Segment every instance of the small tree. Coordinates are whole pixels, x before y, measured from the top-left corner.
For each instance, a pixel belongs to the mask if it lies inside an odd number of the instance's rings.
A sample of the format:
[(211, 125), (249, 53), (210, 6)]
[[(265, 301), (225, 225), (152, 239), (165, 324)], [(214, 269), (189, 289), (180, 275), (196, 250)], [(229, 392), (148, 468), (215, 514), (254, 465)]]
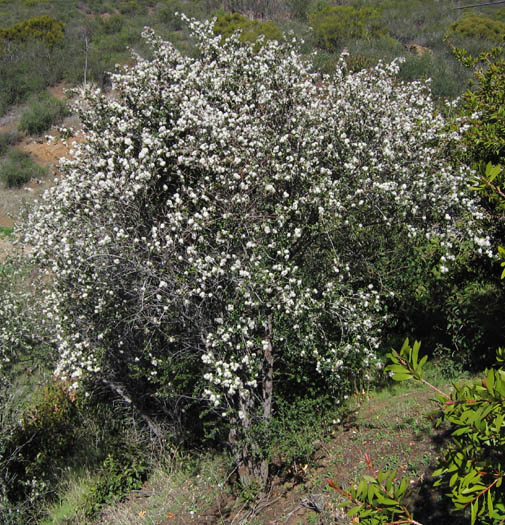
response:
[(191, 407), (207, 405), (230, 428), (228, 440), (235, 453), (242, 481), (267, 480), (268, 464), (253, 432), (259, 422), (268, 429), (280, 393), (304, 391), (317, 385), (338, 400), (381, 366), (376, 356), (382, 319), (380, 296), (391, 291), (402, 251), (428, 237), (438, 243), (444, 255), (440, 269), (453, 257), (452, 250), (463, 237), (487, 245), (476, 232), (474, 218), (480, 214), (465, 189), (466, 170), (451, 168), (445, 159), (446, 147), (456, 147), (457, 134), (443, 134), (444, 121), (435, 111), (426, 84), (400, 84), (395, 78), (397, 64), (349, 75), (342, 61), (332, 77), (318, 77), (291, 44), (270, 41), (261, 46), (241, 43), (236, 35), (224, 41), (213, 33), (213, 23), (190, 23), (201, 53), (198, 58), (183, 57), (169, 44), (146, 32), (154, 57), (114, 75), (114, 98), (90, 91), (80, 109), (89, 142), (76, 147), (74, 159), (61, 165), (65, 176), (47, 195), (25, 224), (25, 241), (32, 246), (32, 257), (47, 270), (46, 315), (54, 321), (60, 356), (57, 373), (85, 386), (88, 381), (101, 381), (134, 406), (157, 433), (155, 415), (170, 419), (175, 429), (193, 423)]

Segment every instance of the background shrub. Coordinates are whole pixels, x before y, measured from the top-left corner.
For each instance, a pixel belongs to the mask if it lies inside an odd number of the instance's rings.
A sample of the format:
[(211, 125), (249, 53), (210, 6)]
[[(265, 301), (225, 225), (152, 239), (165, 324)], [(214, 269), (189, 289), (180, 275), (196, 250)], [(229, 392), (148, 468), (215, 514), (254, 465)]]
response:
[(19, 187), (27, 183), (33, 178), (39, 178), (43, 177), (47, 174), (47, 170), (35, 163), (27, 153), (21, 152), (13, 148), (11, 148), (4, 159), (0, 160), (0, 178), (8, 188)]
[(52, 46), (62, 41), (64, 37), (64, 23), (49, 16), (41, 16), (39, 17), (33, 17), (5, 29), (0, 29), (0, 40), (17, 41), (24, 42), (30, 40), (41, 40), (48, 45)]
[(310, 23), (314, 30), (317, 42), (320, 47), (327, 50), (335, 50), (339, 48), (346, 39), (369, 39), (378, 37), (383, 35), (384, 31), (380, 23), (380, 11), (373, 8), (355, 8), (351, 6), (334, 6), (325, 8), (321, 11), (315, 13), (310, 16)]
[(0, 133), (0, 157), (7, 153), (8, 149), (19, 141), (19, 135), (17, 131), (12, 131), (8, 132)]
[(505, 39), (505, 23), (482, 15), (468, 15), (450, 25), (449, 30), (449, 34), (454, 34), (470, 38), (478, 38), (487, 40), (493, 42), (503, 42)]
[(282, 34), (278, 28), (274, 23), (269, 21), (265, 22), (261, 22), (257, 20), (251, 20), (237, 13), (227, 13), (218, 15), (214, 28), (214, 32), (223, 36), (223, 38), (228, 38), (237, 31), (241, 31), (240, 42), (255, 42), (261, 34), (267, 39), (273, 40), (282, 38)]
[(58, 99), (49, 95), (45, 95), (39, 97), (31, 102), (26, 110), (22, 114), (20, 118), (19, 130), (27, 133), (31, 135), (39, 135), (50, 129), (54, 125), (62, 122), (63, 118), (69, 113), (66, 104)]

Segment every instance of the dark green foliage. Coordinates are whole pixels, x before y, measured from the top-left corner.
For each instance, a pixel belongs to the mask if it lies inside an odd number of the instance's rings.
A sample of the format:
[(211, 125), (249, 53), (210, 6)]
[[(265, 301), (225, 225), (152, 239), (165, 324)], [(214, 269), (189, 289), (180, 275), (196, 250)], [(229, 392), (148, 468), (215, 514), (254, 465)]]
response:
[(134, 0), (128, 0), (126, 1), (122, 1), (118, 3), (117, 7), (122, 15), (129, 15), (144, 14), (148, 11), (145, 7), (138, 2)]
[(116, 454), (108, 454), (103, 463), (99, 479), (89, 490), (86, 496), (85, 508), (83, 510), (86, 516), (91, 518), (95, 516), (102, 507), (106, 504), (121, 498), (129, 492), (133, 490), (140, 489), (147, 476), (148, 470), (145, 461), (136, 455), (129, 456)]
[(320, 47), (330, 51), (338, 49), (343, 44), (346, 39), (370, 39), (379, 37), (383, 35), (384, 31), (380, 23), (380, 11), (372, 8), (363, 8), (359, 9), (349, 6), (335, 6), (333, 7), (328, 7), (319, 12), (315, 13), (310, 16), (310, 23), (314, 30), (317, 42)]
[(308, 397), (299, 396), (295, 401), (280, 400), (277, 413), (272, 422), (268, 434), (269, 438), (266, 442), (269, 457), (272, 462), (296, 475), (300, 473), (301, 467), (312, 462), (320, 443), (325, 439), (328, 427), (332, 420), (339, 420), (339, 411), (334, 402), (324, 395)]
[(389, 311), (394, 312), (391, 324), (385, 334), (389, 346), (398, 346), (407, 334), (415, 338), (423, 340), (428, 352), (442, 362), (443, 367), (450, 375), (456, 370), (481, 370), (494, 362), (495, 349), (501, 343), (505, 327), (505, 322), (500, 314), (502, 304), (505, 299), (505, 292), (497, 274), (496, 267), (488, 257), (474, 254), (463, 247), (449, 274), (441, 274), (435, 269), (440, 258), (440, 252), (435, 244), (426, 243), (411, 253), (405, 253), (403, 263), (404, 272), (396, 282), (396, 294), (387, 301)]
[(492, 42), (503, 42), (505, 39), (505, 23), (498, 20), (494, 20), (488, 17), (481, 15), (468, 15), (453, 23), (449, 28), (449, 34), (455, 33), (454, 34), (463, 36), (469, 38), (478, 38), (488, 40)]
[(432, 87), (433, 91), (437, 96), (447, 98), (452, 98), (458, 95), (461, 90), (461, 79), (456, 75), (456, 71), (451, 67), (451, 63), (447, 61), (438, 59), (429, 53), (419, 56), (409, 54), (401, 67), (400, 76), (403, 80), (410, 81), (422, 79), (432, 79)]
[[(203, 19), (209, 17), (209, 13), (202, 2), (196, 2), (188, 0), (165, 0), (158, 4), (155, 13), (162, 26), (161, 29), (167, 29), (170, 31), (184, 31), (186, 27), (178, 13), (184, 13), (186, 16), (199, 19)], [(172, 37), (170, 40), (173, 41)]]
[[(14, 390), (14, 385), (9, 385), (4, 376), (0, 377), (0, 522), (9, 523), (2, 512), (8, 517), (15, 511), (18, 517), (23, 513), (27, 523), (39, 517), (45, 503), (53, 500), (63, 473), (75, 468), (88, 470), (99, 474), (98, 480), (89, 490), (83, 512), (91, 516), (105, 503), (121, 497), (128, 491), (139, 487), (148, 474), (148, 464), (155, 447), (148, 442), (147, 434), (137, 425), (127, 408), (117, 408), (109, 391), (95, 388), (88, 397), (70, 392), (63, 381), (50, 381), (41, 387), (31, 386), (36, 389), (34, 395), (13, 400), (6, 399)], [(38, 383), (31, 375), (34, 369), (30, 367), (19, 371), (28, 386)]]
[(505, 9), (503, 6), (502, 8), (495, 10), (492, 16), (494, 18), (492, 19), (498, 20), (505, 23)]
[(28, 108), (21, 115), (19, 126), (19, 130), (27, 133), (31, 135), (39, 135), (50, 129), (54, 125), (60, 123), (68, 113), (65, 103), (54, 97), (50, 96), (42, 96), (31, 102)]
[(39, 17), (33, 17), (5, 29), (0, 29), (0, 40), (15, 41), (25, 42), (29, 40), (42, 40), (46, 45), (52, 46), (62, 41), (64, 37), (64, 23), (49, 16), (41, 16)]
[(9, 147), (15, 145), (19, 140), (19, 134), (15, 131), (0, 133), (0, 157), (4, 155), (8, 151)]
[[(443, 487), (456, 510), (470, 511), (470, 524), (492, 524), (505, 521), (505, 494), (502, 488), (502, 484), (505, 478), (505, 428), (504, 424), (505, 372), (502, 367), (505, 359), (505, 351), (500, 348), (497, 352), (498, 366), (485, 371), (484, 379), (454, 385), (451, 393), (447, 394), (424, 380), (424, 366), (428, 356), (419, 359), (420, 342), (417, 342), (411, 347), (407, 338), (399, 352), (393, 351), (389, 356), (393, 364), (386, 368), (397, 381), (415, 379), (429, 385), (437, 392), (439, 415), (438, 425), (448, 422), (451, 426), (451, 440), (442, 457), (434, 475), (439, 477), (434, 485)], [(371, 515), (382, 512), (378, 501), (371, 510)]]
[(270, 40), (280, 39), (282, 35), (279, 29), (274, 23), (269, 21), (265, 22), (261, 22), (257, 20), (251, 20), (237, 13), (226, 13), (218, 16), (214, 28), (214, 32), (223, 36), (223, 38), (227, 38), (237, 31), (241, 31), (240, 41), (245, 42), (255, 42), (258, 38), (261, 35)]
[(49, 47), (41, 41), (30, 41), (26, 42), (13, 42), (4, 48), (6, 52), (0, 55), (0, 96), (0, 114), (4, 113), (10, 105), (20, 103), (28, 99), (31, 95), (40, 93), (48, 87), (60, 81), (72, 63), (70, 50), (62, 46)]
[(344, 59), (350, 72), (354, 73), (359, 71), (363, 69), (367, 69), (375, 65), (372, 59), (359, 54), (354, 55), (349, 55)]
[(106, 35), (110, 35), (115, 34), (121, 31), (125, 24), (125, 20), (123, 16), (117, 15), (113, 15), (109, 17), (99, 18), (99, 31)]
[[(457, 57), (468, 67), (475, 68), (475, 84), (473, 89), (467, 91), (462, 98), (461, 114), (470, 118), (471, 127), (465, 135), (465, 140), (468, 150), (467, 161), (477, 164), (483, 167), (489, 162), (496, 164), (503, 163), (505, 158), (505, 61), (502, 50), (498, 48), (488, 53), (484, 53), (476, 58), (471, 56), (463, 50), (456, 50)], [(476, 118), (472, 118), (476, 113), (480, 115)]]
[(3, 160), (0, 160), (0, 179), (8, 188), (19, 187), (27, 183), (33, 178), (39, 178), (43, 177), (47, 174), (47, 170), (35, 163), (28, 154), (19, 151), (12, 148), (8, 152), (6, 156)]
[(339, 506), (348, 508), (346, 515), (350, 518), (359, 515), (359, 523), (363, 525), (384, 525), (418, 523), (414, 521), (407, 507), (403, 502), (407, 498), (409, 491), (409, 484), (406, 478), (399, 480), (397, 471), (383, 471), (375, 472), (370, 459), (367, 455), (366, 458), (370, 473), (363, 478), (358, 484), (346, 491), (337, 486), (332, 480), (328, 481), (329, 486), (341, 494), (345, 499)]

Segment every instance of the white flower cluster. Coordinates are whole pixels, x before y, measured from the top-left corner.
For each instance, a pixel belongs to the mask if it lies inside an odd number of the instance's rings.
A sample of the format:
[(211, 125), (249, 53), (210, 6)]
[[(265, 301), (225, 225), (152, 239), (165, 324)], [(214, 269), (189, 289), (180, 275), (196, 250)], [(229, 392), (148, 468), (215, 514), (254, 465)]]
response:
[(61, 165), (66, 177), (47, 194), (26, 225), (25, 239), (49, 274), (46, 314), (55, 320), (60, 350), (58, 373), (77, 381), (86, 375), (100, 374), (130, 384), (142, 366), (151, 385), (177, 385), (171, 371), (183, 363), (207, 385), (201, 391), (215, 406), (246, 423), (265, 397), (270, 371), (278, 378), (287, 372), (283, 367), (308, 367), (337, 390), (343, 382), (365, 376), (380, 367), (375, 356), (382, 323), (380, 277), (372, 284), (362, 269), (399, 237), (408, 243), (435, 236), (447, 248), (444, 262), (451, 260), (451, 248), (463, 237), (488, 247), (474, 223), (480, 212), (466, 189), (467, 173), (448, 164), (443, 153), (456, 137), (443, 135), (444, 121), (436, 112), (426, 85), (419, 83), (401, 84), (395, 77), (399, 65), (378, 65), (374, 70), (348, 74), (343, 61), (331, 77), (315, 74), (290, 43), (266, 42), (260, 47), (242, 45), (233, 37), (224, 42), (213, 34), (212, 23), (189, 22), (201, 49), (199, 58), (182, 57), (172, 45), (145, 31), (154, 57), (114, 75), (114, 98), (90, 91), (79, 108), (89, 142), (76, 145), (75, 157)]

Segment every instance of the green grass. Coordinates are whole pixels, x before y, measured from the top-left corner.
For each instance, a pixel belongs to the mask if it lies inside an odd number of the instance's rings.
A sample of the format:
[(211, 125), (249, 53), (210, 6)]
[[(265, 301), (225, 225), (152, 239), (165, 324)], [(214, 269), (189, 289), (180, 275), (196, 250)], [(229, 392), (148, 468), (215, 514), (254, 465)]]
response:
[[(218, 497), (226, 492), (226, 477), (230, 474), (229, 458), (223, 454), (182, 456), (175, 460), (171, 458), (159, 462), (142, 490), (138, 492), (139, 498), (133, 497), (123, 502), (107, 506), (102, 515), (103, 522), (118, 525), (125, 525), (133, 523), (153, 525), (172, 518), (187, 519), (186, 523), (209, 511)], [(57, 502), (47, 507), (45, 511), (46, 515), (39, 525), (59, 525), (64, 523), (83, 524), (88, 523), (82, 511), (85, 506), (88, 493), (97, 481), (97, 477), (87, 472), (68, 472), (66, 480), (62, 482), (60, 496)]]
[(60, 484), (59, 491), (60, 496), (57, 501), (47, 507), (43, 513), (47, 516), (40, 521), (40, 525), (59, 525), (65, 523), (84, 523), (86, 519), (83, 510), (86, 504), (86, 497), (90, 489), (98, 480), (98, 474), (92, 474), (89, 470), (81, 471), (74, 471), (68, 470)]

